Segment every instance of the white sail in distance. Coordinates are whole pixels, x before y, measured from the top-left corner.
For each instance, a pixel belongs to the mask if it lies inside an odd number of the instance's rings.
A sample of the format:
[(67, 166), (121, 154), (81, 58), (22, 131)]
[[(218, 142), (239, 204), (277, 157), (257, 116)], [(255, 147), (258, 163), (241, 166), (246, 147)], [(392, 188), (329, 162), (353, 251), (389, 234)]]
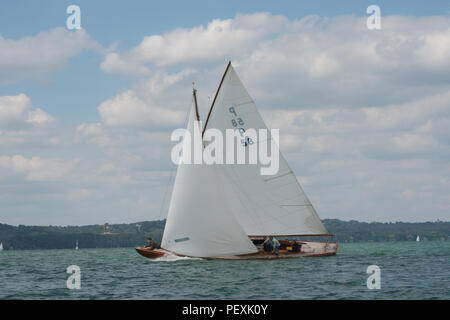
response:
[[(177, 254), (195, 257), (215, 257), (254, 253), (258, 251), (253, 244), (229, 207), (228, 200), (223, 197), (224, 193), (222, 186), (218, 181), (217, 167), (205, 164), (186, 164), (182, 163), (178, 166), (164, 232), (161, 247)], [(194, 130), (198, 130), (198, 142), (201, 146), (201, 134), (196, 115), (195, 95), (188, 119), (188, 130), (194, 139)]]
[[(261, 164), (222, 164), (216, 165), (225, 191), (224, 196), (240, 224), (248, 236), (267, 235), (284, 236), (293, 235), (329, 235), (308, 198), (302, 189), (295, 175), (280, 152), (276, 150), (279, 154), (279, 171), (274, 175), (260, 175)], [(240, 129), (245, 131), (249, 129), (268, 129), (256, 107), (255, 103), (246, 90), (231, 64), (229, 63), (218, 89), (206, 121), (204, 130), (211, 128), (219, 129), (225, 137), (226, 129)], [(256, 141), (258, 144), (271, 142), (269, 141)], [(272, 139), (269, 131), (268, 138)]]

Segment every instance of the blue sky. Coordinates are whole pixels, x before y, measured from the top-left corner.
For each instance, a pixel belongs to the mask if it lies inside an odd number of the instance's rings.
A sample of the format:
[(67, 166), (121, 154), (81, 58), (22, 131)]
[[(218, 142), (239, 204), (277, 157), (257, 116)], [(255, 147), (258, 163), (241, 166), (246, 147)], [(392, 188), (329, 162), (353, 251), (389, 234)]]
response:
[[(201, 112), (204, 116), (227, 61), (231, 59), (269, 125), (282, 128), (281, 148), (321, 217), (370, 221), (420, 221), (450, 218), (449, 117), (450, 6), (448, 1), (343, 1), (226, 1), (171, 1), (165, 2), (143, 1), (54, 1), (4, 1), (0, 7), (0, 222), (15, 224), (81, 224), (111, 222), (131, 222), (165, 217), (167, 202), (160, 206), (174, 168), (169, 162), (171, 130), (181, 125), (189, 103), (191, 81), (197, 82)], [(365, 27), (366, 9), (372, 3), (381, 7), (382, 30), (371, 31)], [(65, 30), (66, 8), (72, 4), (80, 5), (82, 31)]]

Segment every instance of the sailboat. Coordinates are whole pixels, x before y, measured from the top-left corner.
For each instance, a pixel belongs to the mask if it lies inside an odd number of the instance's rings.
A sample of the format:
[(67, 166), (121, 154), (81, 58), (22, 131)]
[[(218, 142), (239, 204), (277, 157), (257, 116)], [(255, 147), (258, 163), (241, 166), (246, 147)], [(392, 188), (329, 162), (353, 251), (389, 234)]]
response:
[(420, 242), (420, 238), (419, 235), (417, 235), (416, 240), (416, 242)]
[(1, 241), (0, 246), (0, 251), (3, 251), (3, 244)]
[[(279, 259), (335, 255), (338, 247), (337, 242), (326, 241), (322, 242), (300, 241), (298, 237), (311, 236), (332, 236), (326, 229), (282, 154), (277, 150), (279, 154), (279, 169), (275, 175), (260, 175), (261, 164), (190, 164), (180, 163), (178, 166), (166, 223), (160, 249), (153, 249), (138, 247), (134, 249), (141, 255), (152, 259), (173, 254), (178, 256), (211, 259), (242, 260), (255, 259)], [(199, 128), (200, 122), (195, 88), (186, 129), (193, 136), (195, 130), (202, 130), (200, 137), (204, 149), (209, 144), (204, 138), (205, 130), (212, 127), (224, 133), (228, 129), (236, 129), (234, 124), (239, 123), (239, 130), (267, 128), (253, 100), (248, 93), (230, 62), (229, 62), (216, 92), (203, 129)], [(279, 251), (266, 252), (263, 247), (265, 238), (276, 237), (280, 244)]]
[(78, 250), (79, 249), (78, 244), (78, 240), (76, 240), (76, 243), (75, 250)]

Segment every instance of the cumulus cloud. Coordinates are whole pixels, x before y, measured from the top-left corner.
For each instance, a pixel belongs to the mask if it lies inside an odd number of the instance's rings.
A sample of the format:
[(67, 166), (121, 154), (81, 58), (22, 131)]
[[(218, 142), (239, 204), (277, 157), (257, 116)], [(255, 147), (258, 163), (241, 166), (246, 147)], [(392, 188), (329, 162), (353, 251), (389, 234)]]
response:
[[(339, 104), (348, 107), (361, 106), (382, 106), (388, 103), (399, 103), (426, 95), (434, 94), (447, 87), (450, 81), (450, 36), (450, 17), (411, 17), (393, 16), (383, 17), (383, 29), (379, 31), (367, 30), (365, 17), (341, 16), (331, 18), (311, 16), (296, 20), (265, 13), (238, 15), (234, 19), (213, 20), (205, 26), (177, 29), (164, 34), (146, 36), (139, 45), (124, 53), (113, 52), (104, 60), (101, 66), (104, 71), (148, 76), (153, 68), (178, 66), (197, 68), (213, 68), (232, 59), (254, 95), (263, 101), (262, 107), (321, 108)], [(211, 78), (211, 83), (216, 84), (215, 78)]]
[(148, 68), (142, 65), (142, 63), (133, 59), (125, 59), (115, 52), (112, 52), (107, 54), (104, 61), (100, 65), (100, 67), (103, 71), (113, 73), (119, 73), (125, 75), (139, 76), (142, 75), (148, 75), (150, 72)]
[(187, 108), (190, 101), (190, 82), (185, 79), (195, 73), (195, 70), (187, 69), (180, 72), (174, 73), (170, 73), (162, 71), (154, 72), (151, 76), (144, 79), (135, 84), (133, 88), (117, 93), (115, 97), (103, 101), (97, 108), (103, 125), (111, 127), (129, 127), (146, 128), (146, 130), (157, 131), (166, 130), (183, 125), (187, 112)]
[(106, 100), (99, 105), (98, 110), (103, 123), (110, 126), (128, 126), (132, 125), (137, 126), (141, 126), (148, 124), (155, 126), (177, 124), (182, 122), (183, 117), (183, 113), (178, 112), (161, 107), (144, 101), (135, 94), (135, 92), (129, 90), (119, 94), (112, 99)]
[(14, 172), (23, 174), (28, 181), (49, 181), (61, 179), (76, 165), (79, 160), (75, 159), (68, 162), (56, 159), (45, 159), (38, 156), (34, 156), (30, 158), (26, 158), (20, 155), (16, 155), (12, 156), (0, 156), (0, 169), (12, 170)]
[(0, 122), (4, 125), (10, 124), (12, 123), (21, 122), (27, 119), (29, 115), (29, 111), (31, 104), (30, 99), (24, 94), (20, 94), (16, 96), (0, 96)]
[(0, 34), (0, 84), (10, 83), (42, 75), (59, 69), (72, 57), (86, 50), (92, 50), (101, 52), (102, 48), (96, 41), (92, 39), (84, 29), (80, 29), (75, 32), (74, 32), (61, 27), (41, 32), (34, 36), (28, 36), (18, 39), (11, 39), (3, 38)]
[(39, 154), (48, 149), (57, 148), (71, 143), (71, 129), (40, 108), (34, 108), (30, 98), (24, 93), (13, 96), (0, 96), (0, 156), (6, 152), (9, 155), (16, 153), (23, 154), (25, 151), (27, 155), (34, 154)]
[(241, 56), (247, 54), (257, 42), (271, 34), (284, 29), (289, 20), (282, 16), (274, 16), (267, 13), (259, 13), (248, 15), (239, 14), (233, 19), (214, 19), (205, 26), (199, 26), (188, 29), (179, 28), (162, 35), (154, 35), (146, 36), (139, 45), (125, 54), (109, 53), (101, 64), (101, 68), (107, 72), (117, 72), (125, 74), (145, 75), (149, 73), (149, 69), (145, 64), (150, 62), (158, 66), (164, 66), (183, 63), (203, 64)]
[(368, 157), (385, 158), (401, 157), (413, 153), (429, 158), (437, 153), (445, 154), (449, 151), (448, 136), (450, 130), (445, 129), (450, 119), (450, 90), (439, 94), (415, 101), (401, 104), (394, 104), (383, 107), (365, 107), (349, 109), (341, 108), (295, 110), (266, 110), (263, 114), (269, 126), (275, 128), (281, 128), (280, 147), (287, 151), (300, 150), (306, 152), (345, 152), (352, 154), (359, 152)]
[(16, 126), (22, 126), (27, 123), (38, 126), (44, 126), (56, 120), (40, 108), (31, 111), (31, 101), (29, 97), (23, 93), (16, 96), (0, 96), (0, 124), (4, 128), (10, 128)]
[[(374, 127), (385, 129), (397, 129), (403, 126), (426, 125), (427, 128), (423, 127), (424, 130), (429, 129), (431, 123), (429, 117), (436, 117), (445, 116), (449, 114), (450, 89), (441, 93), (434, 95), (411, 101), (406, 103), (389, 105), (382, 108), (362, 108), (367, 118), (368, 124)], [(423, 121), (427, 118), (427, 122)]]

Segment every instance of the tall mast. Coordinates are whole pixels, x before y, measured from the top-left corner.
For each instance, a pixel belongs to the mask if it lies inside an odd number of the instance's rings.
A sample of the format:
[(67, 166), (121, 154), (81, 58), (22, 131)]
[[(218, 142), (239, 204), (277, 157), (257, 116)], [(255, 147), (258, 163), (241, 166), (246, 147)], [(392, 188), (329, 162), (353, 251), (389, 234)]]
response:
[(219, 92), (225, 77), (231, 65), (231, 61), (229, 61), (226, 68), (221, 80), (219, 86), (217, 90), (208, 114), (203, 130), (202, 135), (203, 136), (206, 129), (207, 125), (211, 112), (213, 108)]
[(197, 98), (196, 93), (197, 91), (194, 87), (193, 90), (193, 94), (194, 102), (195, 106), (196, 116), (197, 121), (200, 121), (200, 118), (198, 108)]

